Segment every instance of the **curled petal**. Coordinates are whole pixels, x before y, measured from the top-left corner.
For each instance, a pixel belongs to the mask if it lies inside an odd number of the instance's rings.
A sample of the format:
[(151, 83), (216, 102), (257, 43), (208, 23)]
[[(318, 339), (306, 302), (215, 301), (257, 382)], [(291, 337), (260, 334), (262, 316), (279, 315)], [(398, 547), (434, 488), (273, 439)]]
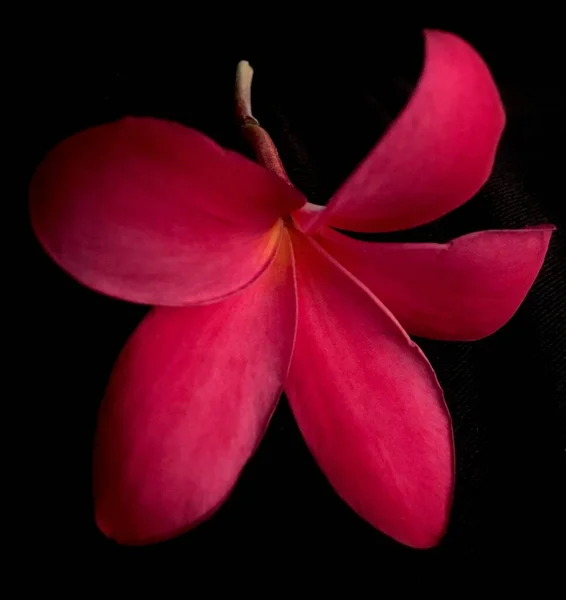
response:
[(277, 258), (260, 278), (243, 292), (220, 303), (205, 306), (176, 308), (168, 307), (154, 309), (131, 337), (118, 359), (101, 409), (95, 447), (94, 484), (97, 525), (106, 535), (124, 544), (143, 544), (167, 539), (189, 529), (212, 514), (229, 494), (240, 472), (260, 441), (278, 399), (288, 370), (296, 326), (296, 300), (288, 237), (285, 233)]
[(238, 154), (222, 149), (204, 135), (175, 123), (151, 118), (127, 118), (81, 132), (65, 140), (52, 150), (38, 168), (30, 187), (32, 225), (43, 247), (60, 266), (85, 285), (112, 296), (136, 302), (163, 305), (184, 305), (215, 301), (244, 287), (258, 276), (273, 258), (280, 234), (279, 217), (305, 203), (299, 193), (272, 174)]
[(383, 137), (336, 193), (323, 211), (305, 212), (306, 231), (316, 231), (323, 223), (351, 231), (392, 231), (410, 228), (433, 220), (463, 204), (479, 190), (491, 172), (495, 153), (505, 122), (504, 112), (496, 86), (487, 67), (479, 55), (462, 39), (445, 32), (429, 30), (425, 32), (425, 54), (422, 74), (414, 92), (407, 105)]
[(445, 529), (451, 502), (454, 477), (454, 460), (451, 422), (437, 379), (427, 359), (381, 303), (323, 250), (300, 233), (294, 233), (293, 240), (296, 262), (299, 316), (295, 349), (285, 390), (300, 428), (312, 453), (338, 494), (363, 518), (395, 539), (411, 546), (424, 548), (437, 544)]
[(516, 312), (535, 280), (544, 260), (554, 226), (542, 226), (518, 230), (498, 230), (477, 232), (457, 238), (446, 244), (424, 243), (375, 243), (356, 240), (329, 229), (323, 230), (316, 240), (347, 269), (367, 286), (393, 313), (407, 331), (412, 334), (436, 339), (468, 341), (480, 339), (491, 334), (504, 325)]

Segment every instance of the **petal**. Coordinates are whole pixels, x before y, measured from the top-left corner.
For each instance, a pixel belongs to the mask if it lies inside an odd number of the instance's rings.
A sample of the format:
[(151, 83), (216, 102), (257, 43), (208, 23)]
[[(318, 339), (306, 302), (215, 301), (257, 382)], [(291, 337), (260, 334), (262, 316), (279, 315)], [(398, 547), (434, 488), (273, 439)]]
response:
[(95, 451), (94, 481), (97, 524), (106, 535), (126, 544), (149, 543), (166, 539), (186, 531), (211, 515), (229, 494), (246, 462), (255, 450), (266, 428), (279, 396), (288, 369), (296, 325), (296, 302), (289, 241), (286, 233), (277, 258), (258, 281), (241, 293), (217, 304), (195, 307), (154, 309), (131, 337), (117, 362), (100, 412)]
[(359, 515), (396, 540), (415, 547), (429, 547), (438, 542), (445, 529), (452, 497), (454, 460), (451, 422), (437, 379), (427, 359), (381, 303), (323, 250), (298, 232), (292, 236), (296, 262), (299, 316), (296, 344), (285, 389), (300, 428), (313, 455), (337, 492)]
[(427, 30), (425, 34), (425, 62), (419, 82), (405, 109), (393, 123), (385, 135), (332, 198), (325, 210), (306, 214), (309, 222), (307, 230), (314, 231), (324, 224), (355, 231), (396, 231), (426, 223), (454, 209), (472, 197), (481, 187), (489, 176), (505, 120), (504, 112), (496, 86), (487, 67), (479, 55), (463, 40), (449, 33)]
[(514, 315), (530, 289), (542, 266), (554, 226), (542, 226), (517, 230), (501, 230), (477, 232), (457, 238), (446, 244), (424, 243), (374, 243), (355, 240), (330, 229), (325, 229), (317, 239), (328, 252), (365, 285), (389, 308), (407, 331), (411, 334), (438, 339), (468, 341), (479, 339), (491, 334), (501, 327)]
[(243, 287), (257, 277), (273, 258), (280, 230), (278, 218), (305, 203), (300, 194), (271, 173), (239, 155), (222, 149), (204, 135), (175, 123), (151, 118), (127, 118), (84, 131), (65, 140), (52, 150), (37, 170), (30, 187), (31, 216), (34, 229), (44, 248), (59, 265), (82, 283), (98, 291), (123, 299), (147, 304), (180, 305), (207, 302), (221, 298)]

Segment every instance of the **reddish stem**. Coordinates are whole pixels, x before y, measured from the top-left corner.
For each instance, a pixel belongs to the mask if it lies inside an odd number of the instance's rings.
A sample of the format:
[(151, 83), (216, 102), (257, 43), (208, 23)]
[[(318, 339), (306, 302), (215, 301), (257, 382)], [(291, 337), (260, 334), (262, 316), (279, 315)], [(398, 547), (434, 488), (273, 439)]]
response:
[(241, 125), (242, 134), (254, 151), (258, 163), (277, 175), (287, 183), (291, 185), (276, 147), (268, 132), (262, 127), (252, 113), (251, 106), (251, 86), (253, 75), (253, 69), (247, 61), (240, 61), (237, 67), (235, 91), (236, 105), (236, 113)]

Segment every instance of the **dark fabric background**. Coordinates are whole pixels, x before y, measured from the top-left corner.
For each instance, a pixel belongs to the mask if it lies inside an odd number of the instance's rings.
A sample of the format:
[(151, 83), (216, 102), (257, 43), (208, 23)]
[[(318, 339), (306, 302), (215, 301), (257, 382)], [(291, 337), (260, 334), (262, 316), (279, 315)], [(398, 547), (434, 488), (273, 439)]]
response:
[(89, 126), (128, 114), (161, 116), (200, 129), (223, 145), (246, 152), (233, 117), (233, 75), (238, 58), (249, 58), (256, 70), (253, 92), (254, 112), (276, 141), (292, 181), (314, 202), (323, 204), (372, 145), (404, 103), (418, 75), (422, 58), (422, 40), (417, 30), (409, 27), (372, 36), (354, 33), (352, 41), (323, 33), (312, 39), (288, 29), (296, 50), (266, 40), (237, 38), (220, 43), (163, 45), (152, 38), (109, 51), (102, 36), (80, 46), (48, 31), (36, 44), (25, 70), (24, 183), (20, 190), (26, 255), (23, 333), (26, 343), (21, 422), (17, 501), (25, 513), (23, 537), (28, 555), (66, 568), (75, 563), (96, 568), (110, 563), (144, 565), (177, 559), (189, 576), (208, 564), (220, 574), (224, 566), (239, 560), (246, 566), (244, 581), (253, 581), (265, 562), (283, 579), (292, 577), (297, 566), (331, 580), (342, 572), (377, 585), (386, 564), (408, 574), (423, 566), (469, 565), (470, 558), (513, 565), (522, 558), (549, 564), (564, 558), (563, 540), (566, 529), (566, 201), (564, 191), (564, 99), (560, 40), (547, 31), (472, 28), (464, 20), (425, 23), (461, 34), (481, 52), (492, 69), (507, 108), (508, 123), (492, 177), (480, 193), (457, 211), (424, 228), (374, 239), (443, 240), (483, 228), (514, 228), (550, 222), (558, 226), (543, 270), (521, 309), (508, 325), (488, 339), (474, 343), (448, 343), (418, 340), (437, 371), (453, 418), (457, 453), (457, 487), (449, 532), (439, 548), (421, 553), (395, 544), (358, 518), (333, 492), (306, 449), (284, 399), (277, 411), (267, 434), (226, 504), (211, 520), (177, 540), (147, 548), (122, 548), (105, 539), (93, 525), (90, 480), (91, 447), (97, 409), (118, 351), (148, 309), (100, 296), (71, 280), (44, 255), (28, 229), (25, 211), (27, 182), (46, 151), (63, 138)]

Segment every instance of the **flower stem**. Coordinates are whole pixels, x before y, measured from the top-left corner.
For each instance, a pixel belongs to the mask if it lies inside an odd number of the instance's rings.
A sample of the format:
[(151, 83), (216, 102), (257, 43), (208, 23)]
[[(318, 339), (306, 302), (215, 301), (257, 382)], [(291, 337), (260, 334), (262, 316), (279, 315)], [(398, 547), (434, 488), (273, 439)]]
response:
[(236, 114), (241, 126), (242, 134), (253, 150), (256, 156), (257, 162), (277, 175), (287, 183), (291, 185), (276, 147), (268, 132), (262, 127), (252, 113), (251, 106), (251, 87), (253, 75), (253, 69), (247, 61), (240, 61), (237, 66), (235, 90), (236, 108)]

